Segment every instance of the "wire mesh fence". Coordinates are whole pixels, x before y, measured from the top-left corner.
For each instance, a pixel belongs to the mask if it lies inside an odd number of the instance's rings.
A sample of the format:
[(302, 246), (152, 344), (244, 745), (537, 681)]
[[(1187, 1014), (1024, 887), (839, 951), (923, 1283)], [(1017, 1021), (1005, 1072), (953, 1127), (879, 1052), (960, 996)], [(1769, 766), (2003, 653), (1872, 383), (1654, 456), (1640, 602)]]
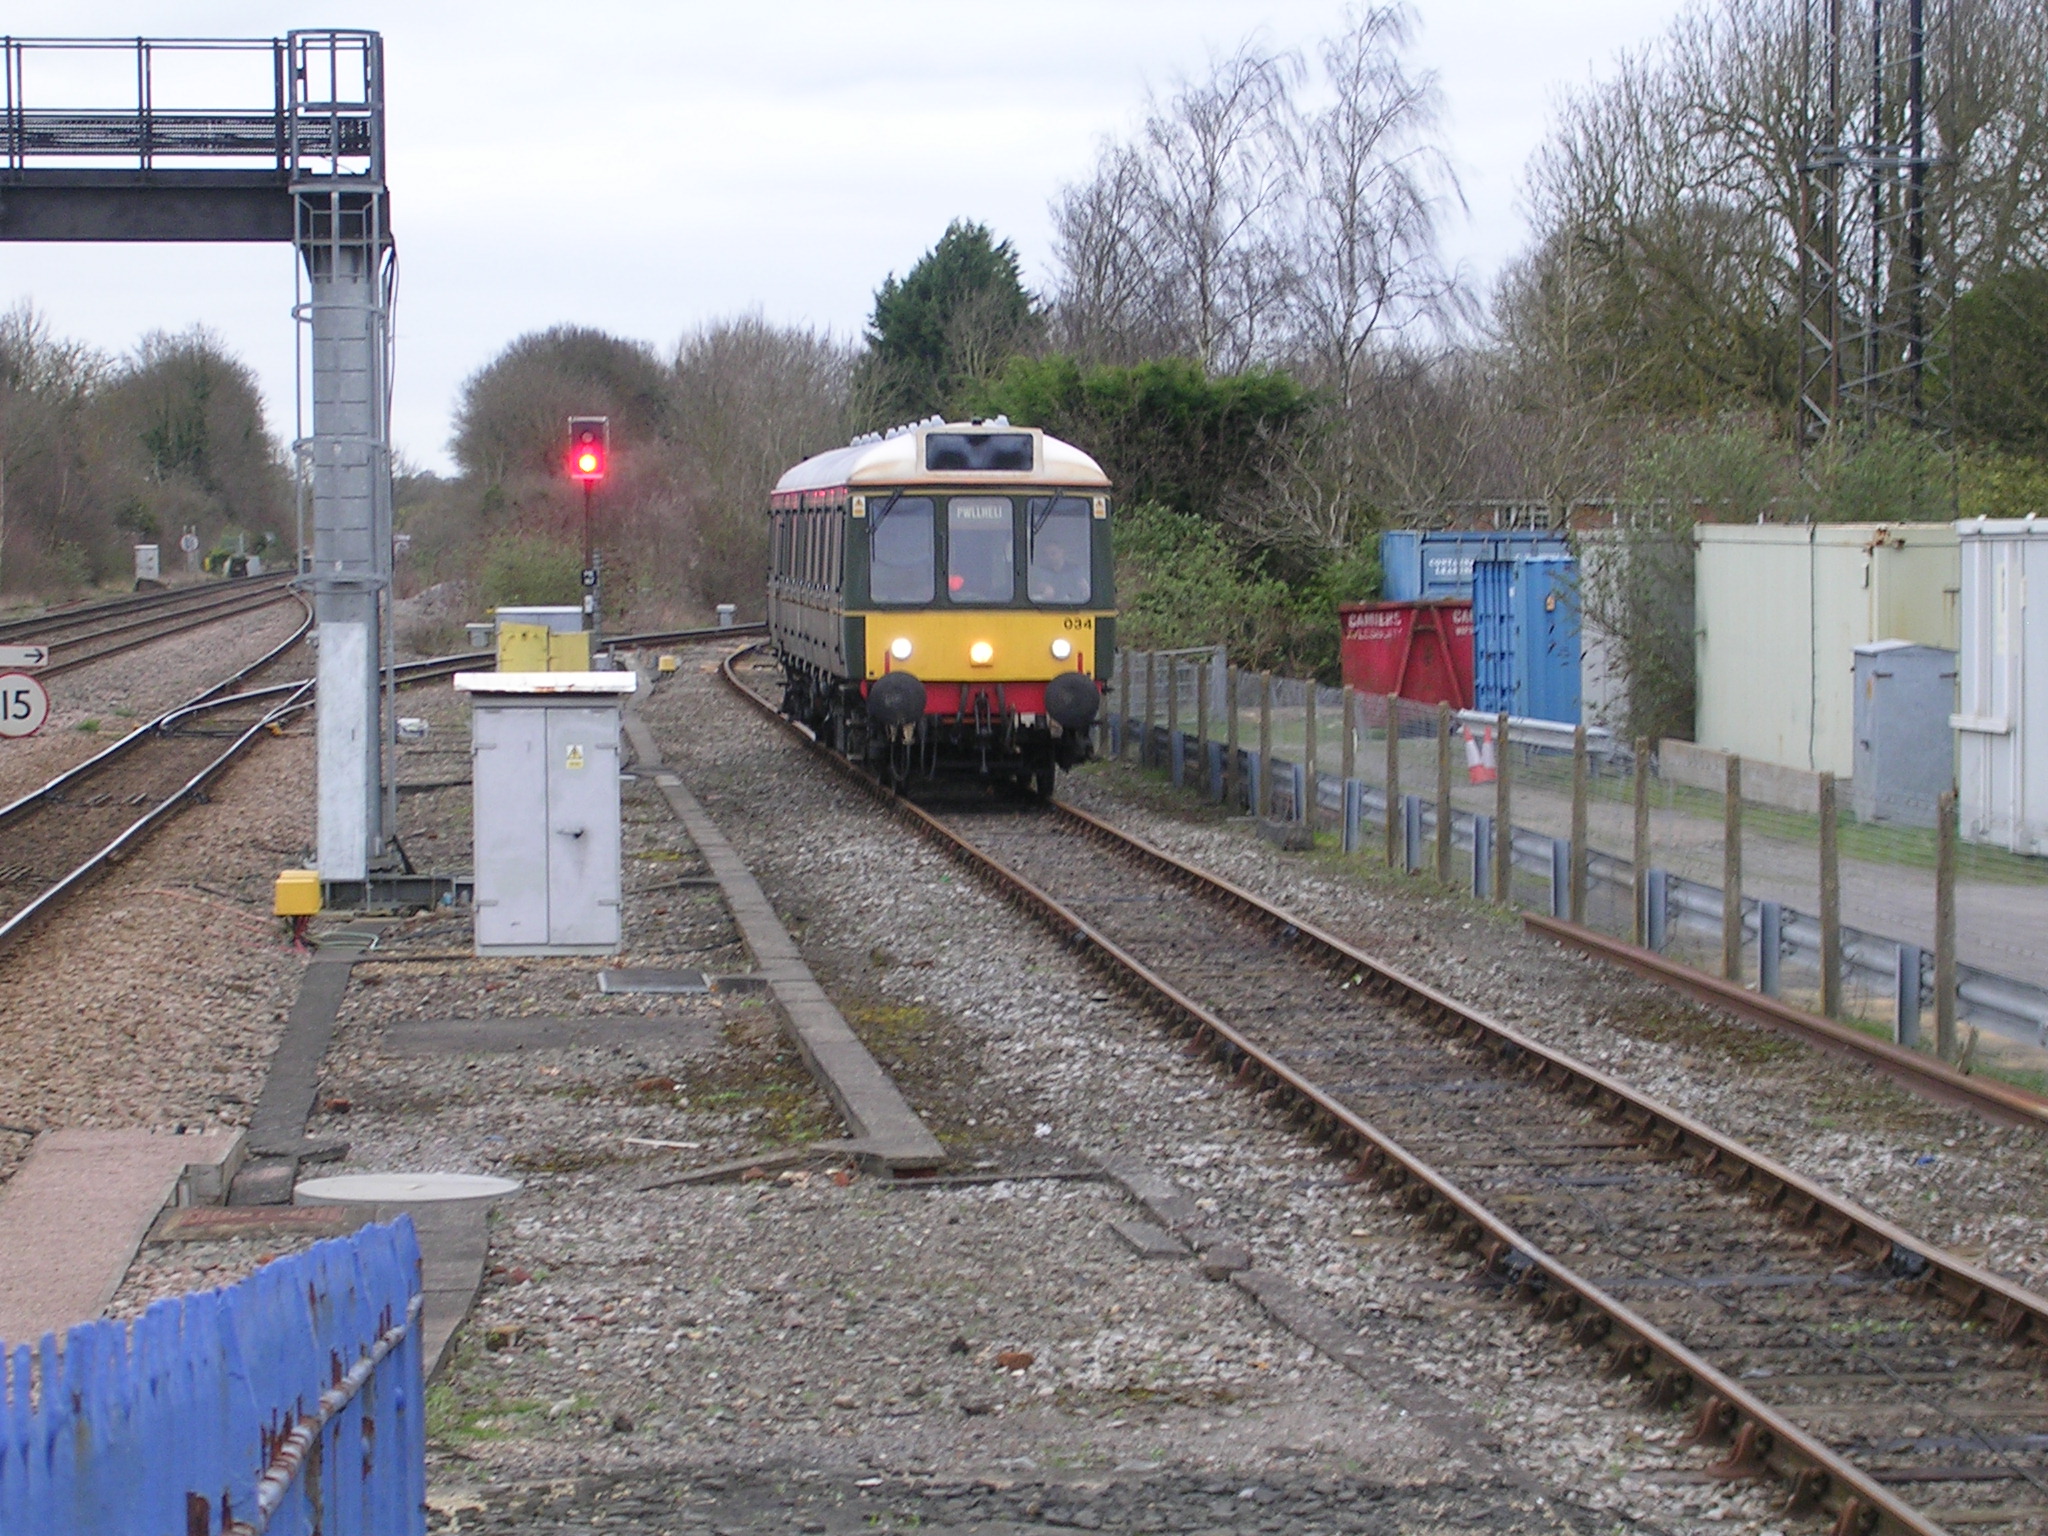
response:
[(1237, 669), (1218, 650), (1124, 654), (1103, 745), (1218, 803), (1484, 899), (1573, 921), (1798, 1006), (2036, 1087), (2048, 1083), (2047, 860), (1964, 838), (1952, 794), (1925, 794), (1737, 759), (1680, 742), (1629, 743), (1600, 730), (1478, 714)]

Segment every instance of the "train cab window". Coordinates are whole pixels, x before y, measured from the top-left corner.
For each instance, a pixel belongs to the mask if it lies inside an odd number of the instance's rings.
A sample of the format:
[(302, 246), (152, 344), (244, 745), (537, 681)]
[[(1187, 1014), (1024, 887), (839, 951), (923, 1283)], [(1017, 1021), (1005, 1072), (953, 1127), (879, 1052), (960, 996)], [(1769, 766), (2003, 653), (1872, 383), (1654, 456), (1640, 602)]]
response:
[(948, 504), (948, 592), (955, 603), (1000, 603), (1013, 601), (1015, 594), (1013, 507), (1009, 497), (953, 497)]
[(1091, 596), (1091, 522), (1089, 502), (1079, 497), (1035, 497), (1027, 500), (1030, 533), (1027, 590), (1031, 602), (1050, 604), (1086, 604)]
[(898, 496), (871, 498), (870, 555), (870, 596), (876, 603), (917, 604), (930, 603), (935, 595), (933, 504), (931, 498)]

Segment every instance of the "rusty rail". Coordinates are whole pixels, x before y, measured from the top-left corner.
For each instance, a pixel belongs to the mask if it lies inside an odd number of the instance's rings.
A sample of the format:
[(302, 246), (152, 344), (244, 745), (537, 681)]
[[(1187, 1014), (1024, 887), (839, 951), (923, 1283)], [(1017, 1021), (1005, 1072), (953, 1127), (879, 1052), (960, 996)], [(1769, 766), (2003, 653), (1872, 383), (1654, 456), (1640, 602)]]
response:
[(1934, 1057), (1867, 1035), (1835, 1021), (1679, 963), (1655, 952), (1557, 918), (1530, 913), (1522, 916), (1526, 929), (1619, 965), (1760, 1025), (1789, 1033), (1823, 1049), (1873, 1067), (1916, 1094), (1949, 1105), (1969, 1109), (2001, 1124), (2048, 1129), (2048, 1098), (2024, 1089), (1964, 1074)]

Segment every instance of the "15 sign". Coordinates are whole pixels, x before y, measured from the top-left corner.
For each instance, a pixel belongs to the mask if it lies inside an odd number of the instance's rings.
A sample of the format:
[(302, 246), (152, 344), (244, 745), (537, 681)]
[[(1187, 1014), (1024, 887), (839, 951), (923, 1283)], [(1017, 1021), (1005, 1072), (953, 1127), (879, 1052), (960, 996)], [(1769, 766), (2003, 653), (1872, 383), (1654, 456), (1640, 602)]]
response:
[(47, 692), (36, 678), (23, 672), (0, 673), (0, 737), (19, 737), (31, 735), (41, 728), (47, 718), (49, 704)]

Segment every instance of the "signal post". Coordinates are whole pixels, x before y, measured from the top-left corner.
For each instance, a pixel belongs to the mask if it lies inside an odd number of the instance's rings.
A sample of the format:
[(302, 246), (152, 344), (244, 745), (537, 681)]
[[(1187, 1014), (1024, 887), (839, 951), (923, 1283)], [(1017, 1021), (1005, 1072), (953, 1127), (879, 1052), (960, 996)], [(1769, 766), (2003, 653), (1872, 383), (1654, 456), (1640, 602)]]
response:
[(609, 419), (602, 416), (581, 416), (568, 419), (569, 443), (566, 468), (571, 478), (583, 484), (582, 559), (581, 581), (584, 627), (591, 635), (590, 650), (596, 655), (600, 605), (599, 571), (594, 538), (593, 502), (595, 488), (607, 475), (609, 455)]

